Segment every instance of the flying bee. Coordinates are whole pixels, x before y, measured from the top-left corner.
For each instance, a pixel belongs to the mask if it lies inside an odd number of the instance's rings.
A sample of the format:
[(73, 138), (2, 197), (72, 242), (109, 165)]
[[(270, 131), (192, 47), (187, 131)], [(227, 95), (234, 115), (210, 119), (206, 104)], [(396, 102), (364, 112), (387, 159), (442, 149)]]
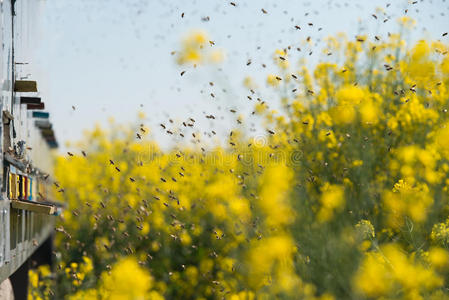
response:
[(179, 74), (182, 76), (187, 72), (185, 71), (183, 71)]
[(231, 5), (235, 7), (236, 7), (236, 3), (232, 2), (230, 2), (230, 6)]
[(138, 133), (136, 133), (136, 135), (138, 139), (142, 139), (141, 135)]
[(181, 14), (181, 18), (184, 18), (185, 13), (184, 12)]
[(302, 29), (301, 28), (301, 27), (297, 25), (294, 27), (298, 30)]
[(68, 152), (66, 153), (70, 156), (74, 156), (74, 154), (70, 152)]
[(110, 159), (109, 161), (111, 165), (114, 165), (114, 161)]
[(290, 75), (295, 79), (297, 79), (297, 76), (293, 74)]
[(260, 10), (265, 14), (269, 13), (263, 8)]
[(131, 182), (135, 182), (135, 179), (131, 177), (129, 177), (129, 179)]

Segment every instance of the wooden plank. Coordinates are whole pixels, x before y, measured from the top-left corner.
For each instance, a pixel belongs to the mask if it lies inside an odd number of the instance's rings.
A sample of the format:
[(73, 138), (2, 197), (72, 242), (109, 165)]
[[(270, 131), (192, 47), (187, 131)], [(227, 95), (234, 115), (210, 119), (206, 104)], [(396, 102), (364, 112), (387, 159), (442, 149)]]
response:
[(4, 160), (8, 163), (13, 165), (19, 169), (20, 170), (24, 172), (25, 172), (27, 164), (25, 161), (21, 160), (19, 160), (15, 158), (10, 154), (6, 152), (5, 152), (4, 156)]
[(14, 91), (17, 92), (37, 92), (37, 85), (36, 81), (30, 81), (20, 80), (16, 80), (14, 83)]
[(37, 118), (48, 119), (49, 117), (49, 113), (47, 112), (33, 111), (32, 113), (32, 117)]
[(23, 104), (40, 104), (41, 102), (41, 98), (39, 97), (20, 97), (20, 103)]
[(35, 126), (41, 129), (50, 129), (52, 128), (52, 124), (47, 120), (36, 120), (35, 122)]
[(40, 110), (45, 109), (45, 105), (44, 103), (41, 103), (37, 104), (27, 104), (27, 109), (30, 110)]
[(55, 210), (55, 206), (42, 204), (38, 203), (32, 203), (31, 201), (11, 200), (11, 206), (14, 208), (19, 209), (23, 209), (28, 211), (32, 211), (37, 213), (41, 213), (50, 215), (54, 214)]

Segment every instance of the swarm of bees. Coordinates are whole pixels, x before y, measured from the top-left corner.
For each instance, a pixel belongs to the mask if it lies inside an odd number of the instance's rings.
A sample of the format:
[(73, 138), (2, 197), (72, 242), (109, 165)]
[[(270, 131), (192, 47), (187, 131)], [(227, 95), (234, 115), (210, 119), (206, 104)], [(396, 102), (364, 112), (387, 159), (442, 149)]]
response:
[[(186, 230), (192, 230), (200, 224), (189, 224), (184, 212), (194, 210), (204, 205), (200, 199), (186, 207), (182, 196), (177, 194), (176, 186), (185, 184), (192, 178), (199, 178), (207, 184), (213, 174), (193, 174), (193, 170), (189, 169), (189, 163), (196, 160), (200, 165), (204, 164), (208, 154), (206, 139), (219, 136), (225, 141), (227, 151), (234, 153), (244, 148), (256, 148), (256, 143), (241, 142), (236, 130), (224, 130), (219, 122), (226, 117), (232, 119), (233, 124), (249, 131), (254, 128), (258, 117), (254, 111), (249, 113), (235, 104), (223, 108), (227, 115), (222, 115), (221, 107), (214, 113), (206, 112), (196, 120), (190, 115), (178, 120), (171, 117), (158, 121), (157, 131), (182, 146), (185, 140), (189, 140), (198, 151), (193, 154), (176, 149), (173, 160), (159, 166), (160, 174), (155, 182), (129, 171), (132, 167), (122, 167), (121, 161), (123, 157), (114, 157), (104, 160), (105, 174), (113, 181), (120, 182), (123, 188), (132, 190), (140, 199), (136, 205), (129, 205), (118, 201), (113, 204), (117, 206), (118, 213), (114, 215), (109, 212), (113, 197), (107, 189), (100, 191), (102, 200), (97, 203), (85, 202), (85, 206), (72, 209), (73, 218), (82, 218), (85, 214), (96, 220), (92, 230), (99, 231), (103, 228), (100, 224), (107, 224), (110, 232), (100, 232), (109, 238), (108, 244), (96, 245), (98, 251), (116, 251), (124, 255), (131, 255), (137, 252), (147, 250), (137, 249), (126, 241), (134, 231), (145, 232), (145, 221), (152, 216), (155, 209), (160, 209), (170, 218), (171, 227)], [(239, 152), (232, 157), (238, 161), (237, 167), (229, 168), (217, 165), (213, 172), (230, 174), (239, 184), (242, 194), (257, 198), (257, 193), (249, 182), (257, 182), (258, 178), (264, 174), (265, 166), (260, 164), (253, 168), (253, 172), (244, 171), (245, 155)], [(303, 89), (299, 85), (303, 78), (300, 73), (288, 73), (274, 76), (276, 83), (292, 86), (287, 92), (294, 95), (301, 93), (308, 97), (314, 97), (320, 94), (319, 90), (314, 91), (313, 86)], [(180, 230), (171, 229), (163, 233), (152, 232), (138, 237), (143, 240), (150, 240), (154, 242), (154, 248), (158, 248), (161, 234), (167, 236), (187, 253), (205, 247), (194, 240), (189, 246), (183, 245)], [(275, 127), (264, 131), (267, 143), (266, 147), (271, 150), (269, 159), (276, 160), (276, 149), (281, 148), (276, 139), (282, 132)], [(241, 97), (246, 102), (268, 107), (270, 101), (265, 99), (257, 88), (251, 88), (245, 98)], [(205, 83), (205, 94), (209, 101), (215, 103), (220, 101), (220, 97), (224, 94), (212, 80)], [(71, 241), (72, 236), (60, 225), (54, 229), (65, 236), (66, 248), (72, 251), (85, 251), (78, 241)], [(321, 31), (324, 27), (312, 22), (305, 22), (300, 25), (290, 25), (289, 29), (299, 34), (313, 30)], [(225, 232), (230, 228), (214, 229), (207, 228), (217, 242), (224, 242), (236, 232)], [(296, 45), (290, 45), (283, 49), (285, 54), (275, 56), (276, 61), (288, 62), (291, 52), (301, 52), (301, 48)], [(259, 240), (268, 235), (254, 219), (247, 229)], [(157, 252), (149, 250), (138, 263), (143, 266), (153, 266)], [(267, 67), (267, 62), (259, 63), (254, 57), (241, 62), (242, 66), (249, 69), (258, 66)], [(147, 131), (143, 124), (132, 135), (140, 143), (145, 141)], [(407, 89), (394, 91), (396, 96), (419, 92), (419, 86), (413, 84)], [(217, 288), (221, 286), (221, 282), (208, 273), (201, 275)], [(377, 13), (370, 16), (371, 21), (385, 22), (390, 18)], [(212, 261), (221, 255), (220, 250), (211, 248), (207, 252)], [(177, 258), (177, 271), (184, 271), (189, 262)], [(369, 38), (362, 36), (356, 36), (352, 39), (359, 45), (367, 44)], [(393, 63), (383, 63), (383, 68), (388, 72), (395, 72), (397, 66)], [(305, 118), (297, 123), (304, 128), (313, 126), (313, 121)], [(63, 189), (57, 181), (53, 183), (60, 193), (76, 193), (76, 191)], [(293, 147), (299, 147), (303, 140), (295, 138), (287, 142)], [(318, 179), (311, 171), (305, 180), (314, 184)], [(275, 11), (259, 8), (265, 18), (269, 18)], [(90, 160), (93, 153), (80, 150), (83, 159)], [(348, 65), (336, 71), (348, 74), (353, 72)], [(148, 186), (154, 187), (153, 194), (149, 195), (141, 191)], [(314, 45), (315, 41), (311, 36), (307, 36), (304, 44)], [(306, 46), (303, 53), (313, 55), (313, 46)], [(184, 76), (187, 71), (183, 70), (179, 73), (182, 78), (178, 80), (188, 80), (190, 76)], [(203, 16), (200, 21), (213, 23), (210, 16)], [(75, 158), (77, 152), (67, 152), (68, 160)], [(238, 10), (242, 7), (234, 1), (228, 4)], [(129, 226), (128, 215), (133, 217), (133, 225)], [(381, 36), (375, 35), (374, 42), (382, 41)], [(333, 133), (330, 128), (325, 134), (330, 137)], [(191, 17), (182, 12), (181, 19)], [(145, 162), (139, 161), (135, 165), (144, 166)], [(209, 41), (208, 47), (215, 45), (215, 41)], [(167, 276), (173, 276), (173, 271), (167, 271)], [(112, 175), (108, 174), (108, 169), (114, 170)], [(107, 265), (106, 269), (110, 272), (111, 266)], [(344, 138), (351, 139), (349, 133)], [(446, 31), (441, 37), (448, 36)], [(326, 55), (333, 55), (329, 50)], [(246, 125), (253, 121), (252, 126)], [(236, 222), (236, 227), (242, 226)], [(359, 83), (351, 82), (354, 86)]]

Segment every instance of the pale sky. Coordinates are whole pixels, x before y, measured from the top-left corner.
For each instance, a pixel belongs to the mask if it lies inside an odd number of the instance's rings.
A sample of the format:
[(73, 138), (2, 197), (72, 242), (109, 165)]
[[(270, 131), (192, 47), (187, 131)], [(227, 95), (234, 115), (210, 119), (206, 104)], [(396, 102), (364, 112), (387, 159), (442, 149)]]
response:
[[(117, 0), (44, 0), (40, 19), (41, 35), (36, 50), (34, 61), (38, 68), (39, 88), (49, 110), (60, 145), (81, 138), (83, 129), (92, 129), (95, 123), (106, 124), (109, 116), (122, 123), (135, 122), (138, 110), (145, 112), (148, 119), (144, 122), (152, 127), (153, 137), (167, 145), (167, 139), (158, 124), (163, 123), (168, 125), (168, 116), (177, 121), (182, 121), (191, 116), (195, 118), (201, 131), (211, 131), (224, 132), (237, 125), (235, 116), (226, 112), (231, 108), (235, 108), (248, 116), (254, 103), (247, 100), (248, 92), (243, 88), (242, 79), (250, 74), (258, 80), (263, 96), (270, 101), (275, 101), (274, 95), (264, 88), (266, 75), (274, 71), (271, 58), (275, 49), (298, 44), (309, 35), (315, 41), (338, 32), (344, 32), (350, 37), (360, 33), (367, 33), (370, 37), (397, 31), (396, 18), (405, 14), (403, 9), (408, 9), (408, 15), (417, 20), (418, 24), (410, 39), (430, 38), (441, 39), (449, 44), (449, 36), (441, 37), (441, 33), (449, 31), (449, 3), (444, 0), (423, 0), (413, 4), (409, 1), (363, 1), (247, 1), (233, 0), (237, 6), (230, 5), (230, 1), (214, 0), (193, 1)], [(204, 29), (217, 46), (226, 52), (224, 64), (218, 66), (200, 67), (195, 69), (178, 66), (170, 52), (179, 50), (182, 37), (192, 29)], [(304, 55), (313, 62), (322, 58), (320, 50), (325, 44), (318, 42), (313, 55), (309, 57), (307, 52), (295, 54), (295, 63)], [(205, 119), (205, 114), (213, 114), (217, 116), (216, 120)], [(385, 16), (375, 10), (378, 6), (385, 10)], [(252, 119), (248, 118), (245, 126), (249, 127)], [(179, 76), (182, 70), (188, 70), (184, 76)], [(294, 25), (300, 25), (302, 30), (295, 30)], [(210, 17), (209, 22), (201, 21), (205, 17)], [(217, 96), (213, 100), (210, 95), (211, 91)], [(380, 17), (376, 20), (372, 17), (373, 13)], [(385, 23), (381, 21), (387, 17), (391, 19)], [(252, 61), (251, 65), (246, 65), (248, 58)], [(268, 65), (266, 69), (262, 68), (262, 62)], [(209, 86), (209, 81), (216, 83), (213, 87)], [(263, 14), (262, 7), (269, 13)]]

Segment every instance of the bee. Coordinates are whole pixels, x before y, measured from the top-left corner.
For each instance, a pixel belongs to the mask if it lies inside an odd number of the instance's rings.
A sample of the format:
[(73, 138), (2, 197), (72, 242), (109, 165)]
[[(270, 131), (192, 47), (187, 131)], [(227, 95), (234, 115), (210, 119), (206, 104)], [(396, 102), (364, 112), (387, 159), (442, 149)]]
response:
[(301, 30), (301, 27), (297, 25), (295, 27), (297, 30)]
[(131, 182), (135, 182), (135, 179), (131, 177), (129, 177), (129, 179)]
[(119, 172), (121, 172), (121, 170), (117, 167), (114, 168)]
[(82, 150), (81, 152), (84, 157), (88, 157), (87, 156), (86, 152)]
[(252, 63), (251, 59), (248, 59), (247, 63), (245, 64), (248, 66)]
[(290, 75), (295, 79), (297, 79), (297, 76), (293, 74)]
[(377, 16), (374, 14), (372, 14), (372, 17), (375, 19), (377, 19)]
[(136, 133), (136, 137), (139, 139), (142, 139), (141, 135), (138, 133)]
[(181, 18), (184, 18), (185, 13), (184, 12), (181, 14)]
[(283, 80), (282, 79), (282, 78), (278, 76), (274, 77), (279, 81)]
[(449, 33), (447, 32), (446, 32), (442, 34), (443, 37), (447, 35)]
[(183, 76), (186, 72), (187, 71), (182, 71), (180, 74), (180, 76)]
[(65, 232), (65, 230), (61, 224), (60, 226), (55, 228), (55, 231), (60, 232)]
[(215, 95), (212, 93), (210, 93), (211, 97), (214, 98), (215, 98)]
[(160, 180), (165, 183), (166, 181), (167, 180), (161, 177)]
[(260, 10), (265, 14), (269, 13), (263, 8)]
[(211, 46), (215, 45), (215, 42), (210, 40), (209, 41), (209, 42)]
[(230, 2), (230, 6), (231, 5), (235, 7), (236, 7), (236, 3), (232, 2)]
[(269, 133), (273, 135), (275, 134), (275, 132), (271, 130), (267, 130), (268, 132)]
[(110, 159), (109, 161), (111, 165), (114, 165), (114, 161)]
[(74, 154), (70, 152), (68, 152), (66, 153), (70, 156), (74, 156)]

